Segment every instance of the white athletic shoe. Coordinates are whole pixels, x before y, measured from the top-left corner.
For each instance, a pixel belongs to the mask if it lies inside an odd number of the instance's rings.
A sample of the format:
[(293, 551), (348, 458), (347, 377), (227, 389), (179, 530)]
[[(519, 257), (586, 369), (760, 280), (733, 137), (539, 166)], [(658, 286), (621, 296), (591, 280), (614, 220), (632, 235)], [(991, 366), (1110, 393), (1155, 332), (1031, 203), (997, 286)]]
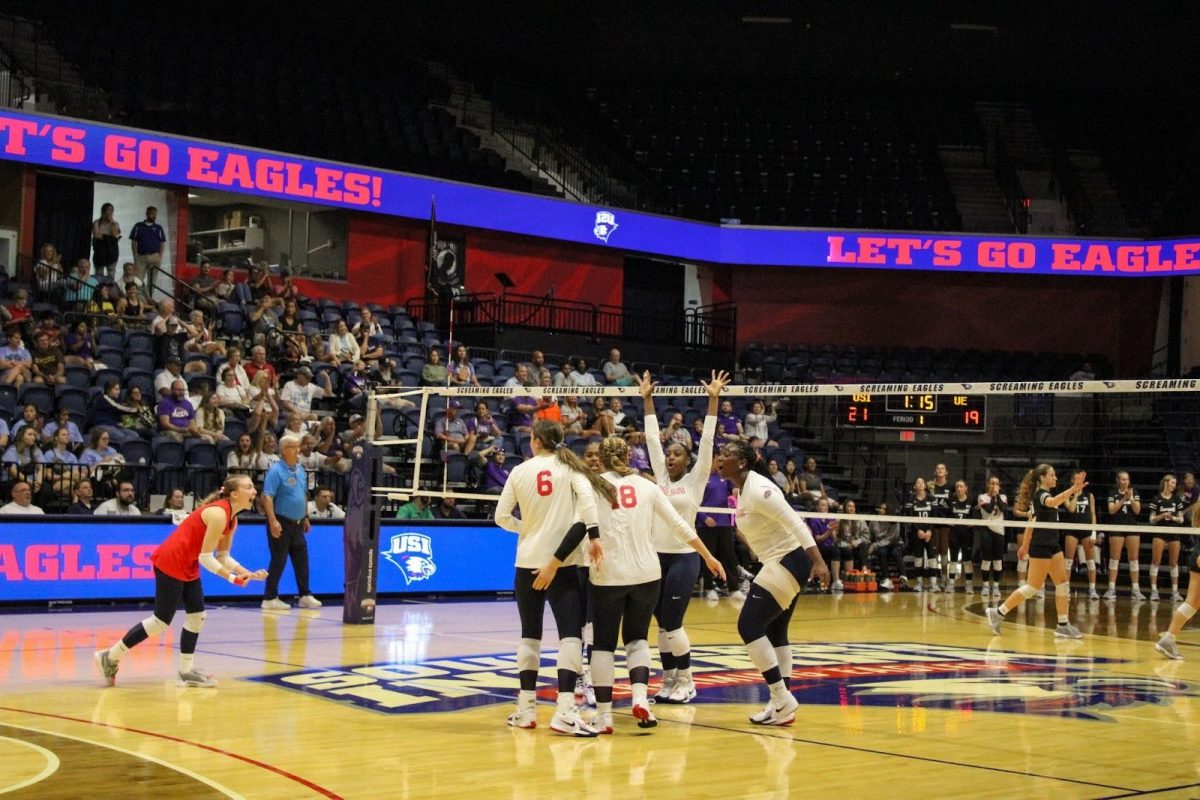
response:
[(789, 692), (779, 705), (773, 698), (761, 712), (750, 716), (750, 721), (754, 724), (780, 726), (792, 725), (795, 717), (795, 711), (799, 708), (799, 702)]
[(1156, 643), (1155, 649), (1168, 659), (1179, 660), (1184, 660), (1178, 649), (1176, 642), (1175, 637), (1169, 633), (1164, 633)]
[(1115, 587), (1110, 586), (1103, 596), (1103, 599), (1107, 601), (1115, 601), (1117, 598)]
[(844, 583), (840, 580), (836, 580), (831, 584), (830, 588), (831, 592), (838, 593), (844, 592)]
[(512, 727), (527, 729), (532, 729), (537, 727), (537, 711), (535, 703), (527, 706), (518, 706), (516, 710), (507, 717), (507, 724)]
[(705, 599), (712, 601), (718, 601), (720, 598), (719, 594), (715, 588), (709, 590), (705, 595)]
[(1074, 639), (1083, 639), (1083, 633), (1070, 622), (1058, 624), (1055, 630), (1055, 638)]
[(689, 703), (698, 695), (693, 680), (689, 678), (676, 682), (667, 702), (671, 704), (685, 704)]
[(111, 660), (108, 650), (100, 650), (95, 652), (94, 659), (98, 669), (108, 686), (114, 686), (116, 677), (119, 667), (119, 663)]
[(929, 592), (934, 593), (940, 593), (942, 590), (938, 584), (936, 580), (931, 582), (931, 584), (929, 588)]
[(291, 606), (287, 603), (278, 598), (275, 598), (267, 600), (263, 600), (260, 607), (264, 610), (268, 610), (279, 611), (290, 610)]
[(879, 588), (890, 591), (894, 589), (894, 585), (890, 578), (886, 578), (881, 582), (879, 584)]
[(1089, 589), (1088, 598), (1090, 600), (1099, 600), (1100, 596), (1097, 591), (1094, 587)]
[(993, 598), (999, 598), (1002, 596), (1001, 592), (1001, 588), (999, 582), (993, 582), (992, 590), (992, 594)]
[(1000, 635), (1001, 631), (1001, 624), (1003, 620), (1003, 616), (999, 612), (997, 608), (988, 607), (986, 611), (987, 624), (993, 634)]
[(1037, 591), (1035, 596), (1037, 600), (1044, 600), (1046, 596), (1044, 588), (1039, 588)]
[(669, 676), (664, 676), (663, 681), (658, 691), (651, 699), (652, 702), (656, 702), (667, 703), (671, 702), (670, 698), (676, 686), (676, 679), (674, 675)]
[(599, 712), (593, 721), (592, 725), (596, 730), (598, 734), (607, 735), (613, 734), (613, 718), (611, 712)]
[(974, 583), (967, 583), (964, 587), (964, 595), (971, 595), (975, 593)]
[(305, 595), (299, 598), (297, 605), (302, 608), (315, 609), (323, 607), (323, 603), (310, 594), (311, 595)]
[(987, 598), (991, 596), (991, 591), (987, 583), (981, 587), (980, 594), (982, 598)]
[(213, 688), (217, 686), (217, 680), (211, 676), (206, 675), (194, 669), (188, 672), (180, 672), (178, 676), (178, 686), (204, 688)]
[(557, 710), (553, 716), (550, 725), (551, 729), (556, 732), (577, 737), (591, 738), (598, 735), (597, 730), (584, 722), (575, 709), (571, 707), (568, 711)]
[(646, 729), (656, 727), (657, 721), (650, 709), (649, 705), (640, 705), (635, 703), (632, 708), (632, 713), (636, 720), (639, 728)]
[(733, 592), (729, 595), (729, 599), (733, 601), (740, 602), (744, 602), (747, 597), (747, 592), (740, 589)]
[(1159, 593), (1156, 587), (1151, 589), (1149, 597), (1150, 602), (1159, 602), (1160, 598)]
[(1139, 586), (1134, 586), (1131, 591), (1131, 599), (1138, 601), (1142, 601), (1146, 600), (1146, 596), (1142, 592)]
[(1171, 601), (1175, 603), (1180, 603), (1183, 601), (1183, 597), (1178, 590), (1173, 590), (1171, 596)]

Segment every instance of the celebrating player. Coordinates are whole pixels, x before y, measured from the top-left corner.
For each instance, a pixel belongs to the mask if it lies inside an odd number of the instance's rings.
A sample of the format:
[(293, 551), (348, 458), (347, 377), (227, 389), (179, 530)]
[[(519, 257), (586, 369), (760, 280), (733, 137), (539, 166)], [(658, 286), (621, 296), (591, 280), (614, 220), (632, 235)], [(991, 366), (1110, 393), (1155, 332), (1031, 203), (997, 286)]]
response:
[(1173, 474), (1166, 474), (1160, 481), (1159, 491), (1148, 503), (1150, 523), (1153, 527), (1152, 560), (1149, 571), (1150, 581), (1150, 602), (1159, 601), (1158, 574), (1164, 550), (1168, 551), (1173, 603), (1183, 599), (1179, 592), (1179, 559), (1181, 548), (1181, 536), (1173, 531), (1183, 526), (1185, 502), (1181, 494), (1177, 493), (1177, 479)]
[[(518, 534), (514, 587), (521, 624), (521, 638), (517, 653), (520, 687), (516, 711), (508, 717), (508, 725), (521, 728), (536, 728), (536, 692), (545, 605), (548, 599), (559, 634), (557, 708), (550, 723), (553, 731), (575, 736), (594, 737), (597, 731), (581, 719), (574, 705), (575, 684), (582, 669), (582, 615), (578, 568), (584, 562), (580, 546), (585, 532), (590, 539), (589, 550), (595, 566), (603, 558), (593, 489), (613, 502), (617, 497), (611, 485), (592, 472), (563, 441), (563, 427), (554, 421), (538, 420), (532, 426), (531, 448), (534, 456), (512, 469), (495, 509), (495, 520), (500, 527)], [(552, 580), (539, 580), (538, 570), (554, 556), (564, 565), (551, 576)], [(563, 539), (566, 532), (578, 532), (569, 548)], [(519, 506), (522, 517), (518, 518), (512, 512)]]
[[(1109, 567), (1109, 587), (1104, 596), (1104, 600), (1115, 600), (1120, 558), (1123, 544), (1127, 550), (1129, 563), (1131, 589), (1131, 598), (1135, 600), (1146, 600), (1139, 587), (1139, 572), (1138, 555), (1140, 547), (1140, 535), (1127, 533), (1110, 533), (1108, 537), (1110, 550)], [(1120, 471), (1116, 474), (1117, 482), (1115, 490), (1107, 496), (1107, 508), (1110, 520), (1115, 524), (1126, 525), (1135, 525), (1141, 512), (1141, 501), (1136, 489), (1132, 486), (1128, 472)]]
[(1017, 557), (1029, 559), (1028, 581), (1020, 586), (999, 607), (986, 609), (988, 624), (994, 634), (998, 634), (1004, 617), (1009, 611), (1036, 595), (1036, 587), (1043, 585), (1048, 573), (1054, 584), (1058, 624), (1054, 633), (1057, 638), (1082, 639), (1082, 633), (1069, 622), (1069, 605), (1070, 585), (1059, 533), (1048, 526), (1059, 521), (1060, 507), (1064, 506), (1073, 513), (1076, 499), (1087, 485), (1085, 472), (1076, 472), (1071, 487), (1056, 495), (1051, 493), (1058, 483), (1053, 466), (1041, 464), (1026, 474), (1019, 487), (1016, 508), (1018, 513), (1029, 515), (1032, 524), (1024, 530)]
[[(689, 703), (696, 694), (690, 671), (690, 641), (683, 627), (683, 621), (700, 567), (699, 558), (690, 543), (680, 542), (667, 518), (656, 516), (653, 520), (652, 538), (661, 568), (661, 587), (654, 614), (658, 624), (658, 646), (663, 669), (662, 684), (655, 698), (658, 703)], [(729, 380), (728, 373), (713, 371), (710, 383), (703, 383), (709, 397), (696, 467), (692, 471), (691, 451), (678, 442), (669, 443), (664, 454), (652, 393), (654, 386), (647, 371), (637, 382), (644, 401), (644, 420), (649, 458), (657, 484), (679, 516), (691, 521), (695, 519), (711, 469), (719, 395)]]
[(747, 442), (730, 442), (724, 446), (718, 460), (718, 472), (740, 491), (736, 515), (737, 527), (763, 566), (755, 577), (738, 619), (738, 630), (752, 661), (768, 685), (771, 697), (763, 710), (750, 716), (751, 723), (769, 725), (788, 725), (792, 723), (799, 704), (789, 690), (792, 659), (788, 628), (799, 592), (811, 576), (817, 578), (823, 589), (829, 582), (829, 571), (810, 531), (787, 503), (780, 488), (769, 478), (759, 456)]
[(95, 652), (95, 663), (108, 685), (114, 685), (120, 660), (133, 647), (168, 628), (181, 601), (186, 613), (180, 641), (179, 682), (182, 686), (211, 688), (216, 686), (217, 680), (196, 670), (194, 664), (196, 645), (206, 617), (203, 589), (199, 570), (200, 566), (242, 588), (251, 580), (264, 580), (267, 570), (248, 571), (229, 555), (237, 525), (236, 514), (252, 507), (256, 494), (253, 483), (248, 476), (236, 475), (227, 478), (219, 491), (191, 513), (151, 555), (155, 579), (154, 614), (128, 630), (123, 638), (109, 648)]
[[(600, 541), (607, 556), (601, 563), (593, 563), (590, 570), (595, 638), (590, 662), (597, 705), (596, 731), (612, 734), (612, 695), (615, 678), (614, 657), (619, 632), (624, 643), (632, 696), (632, 712), (640, 728), (651, 728), (657, 724), (646, 697), (651, 660), (647, 638), (650, 620), (659, 597), (660, 565), (651, 530), (658, 520), (668, 524), (675, 541), (685, 543), (702, 557), (712, 573), (721, 576), (725, 571), (700, 540), (691, 523), (680, 516), (659, 488), (628, 466), (629, 448), (624, 438), (608, 436), (601, 445), (601, 459), (606, 470), (602, 478), (614, 488), (616, 499), (610, 503), (599, 502)], [(550, 585), (561, 562), (555, 555), (539, 572), (535, 587)], [(559, 551), (578, 545), (581, 535), (576, 528), (574, 541), (570, 534)]]
[[(1099, 596), (1096, 587), (1096, 558), (1095, 529), (1089, 534), (1073, 530), (1067, 531), (1064, 535), (1064, 546), (1065, 562), (1069, 570), (1073, 564), (1078, 547), (1082, 542), (1089, 584), (1089, 599), (1098, 600)], [(1097, 521), (1094, 495), (1089, 492), (1084, 492), (1075, 498), (1074, 511), (1068, 511), (1067, 522), (1096, 526)]]

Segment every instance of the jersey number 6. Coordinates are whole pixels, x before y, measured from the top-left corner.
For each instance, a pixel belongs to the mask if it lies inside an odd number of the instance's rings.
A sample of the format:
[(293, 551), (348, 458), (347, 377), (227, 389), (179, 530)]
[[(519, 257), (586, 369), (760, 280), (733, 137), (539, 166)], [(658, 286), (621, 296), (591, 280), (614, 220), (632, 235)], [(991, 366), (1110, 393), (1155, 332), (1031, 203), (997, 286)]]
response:
[(552, 482), (550, 479), (551, 472), (548, 470), (544, 470), (537, 473), (536, 478), (536, 490), (539, 496), (548, 496), (552, 494), (553, 490)]

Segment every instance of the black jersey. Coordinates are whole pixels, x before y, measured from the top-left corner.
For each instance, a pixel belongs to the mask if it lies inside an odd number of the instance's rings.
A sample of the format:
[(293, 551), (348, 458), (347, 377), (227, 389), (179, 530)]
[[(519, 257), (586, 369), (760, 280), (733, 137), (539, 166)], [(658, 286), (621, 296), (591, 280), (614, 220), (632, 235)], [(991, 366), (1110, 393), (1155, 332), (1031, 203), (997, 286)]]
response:
[(1076, 497), (1075, 504), (1075, 510), (1073, 513), (1068, 511), (1066, 515), (1066, 521), (1079, 524), (1092, 524), (1092, 514), (1094, 499), (1093, 494), (1085, 492)]
[(1031, 518), (1040, 523), (1055, 523), (1060, 521), (1060, 508), (1047, 505), (1046, 501), (1053, 496), (1049, 490), (1043, 489), (1038, 489), (1034, 495), (1031, 508)]
[(976, 505), (969, 497), (960, 501), (956, 496), (951, 496), (948, 500), (947, 510), (948, 516), (957, 519), (963, 519), (975, 517)]
[[(1181, 494), (1175, 494), (1166, 498), (1159, 493), (1148, 501), (1149, 516), (1153, 517), (1161, 513), (1170, 513), (1174, 515), (1181, 515), (1187, 503)], [(1155, 524), (1161, 526), (1180, 527), (1184, 524), (1169, 518)]]
[(952, 485), (948, 480), (947, 483), (939, 487), (936, 483), (930, 482), (927, 487), (928, 493), (932, 498), (934, 507), (933, 512), (930, 516), (941, 517), (946, 517), (951, 516), (949, 509), (949, 501), (953, 493)]
[[(912, 495), (910, 495), (904, 506), (904, 515), (912, 517), (923, 517), (927, 518), (933, 516), (936, 506), (933, 498), (928, 492), (924, 498), (919, 499)], [(911, 523), (907, 526), (910, 532), (918, 529), (917, 524)]]
[(1119, 504), (1117, 511), (1109, 515), (1110, 520), (1116, 524), (1132, 525), (1137, 523), (1137, 515), (1133, 510), (1132, 505), (1135, 501), (1140, 503), (1140, 497), (1134, 488), (1127, 500), (1120, 491), (1114, 489), (1107, 497), (1108, 508), (1111, 508), (1113, 504)]

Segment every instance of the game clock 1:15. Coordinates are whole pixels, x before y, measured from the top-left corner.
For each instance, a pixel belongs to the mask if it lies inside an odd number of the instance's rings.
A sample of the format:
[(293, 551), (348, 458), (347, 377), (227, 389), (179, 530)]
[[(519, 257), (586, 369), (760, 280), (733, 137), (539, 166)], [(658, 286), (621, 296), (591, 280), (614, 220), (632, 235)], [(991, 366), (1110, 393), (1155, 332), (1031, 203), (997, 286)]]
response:
[(838, 423), (839, 427), (910, 429), (962, 432), (981, 432), (986, 430), (986, 395), (906, 394), (886, 394), (858, 393), (838, 400)]

